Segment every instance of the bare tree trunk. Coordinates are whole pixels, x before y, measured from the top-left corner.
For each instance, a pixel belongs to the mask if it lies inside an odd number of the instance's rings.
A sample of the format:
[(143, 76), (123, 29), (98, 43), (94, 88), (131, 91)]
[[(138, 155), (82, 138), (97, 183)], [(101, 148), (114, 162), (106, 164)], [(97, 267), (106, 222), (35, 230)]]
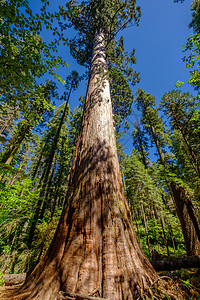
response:
[(158, 277), (148, 260), (144, 255), (139, 245), (134, 231), (130, 213), (123, 189), (118, 161), (110, 95), (110, 91), (106, 68), (106, 54), (103, 39), (103, 33), (98, 33), (95, 39), (87, 94), (81, 130), (77, 144), (75, 161), (72, 169), (69, 186), (73, 187), (68, 190), (66, 201), (56, 233), (50, 247), (43, 259), (28, 278), (20, 291), (22, 299), (57, 299), (59, 291), (74, 294), (88, 295), (96, 288), (98, 296), (108, 299), (122, 300), (141, 299), (143, 293)]

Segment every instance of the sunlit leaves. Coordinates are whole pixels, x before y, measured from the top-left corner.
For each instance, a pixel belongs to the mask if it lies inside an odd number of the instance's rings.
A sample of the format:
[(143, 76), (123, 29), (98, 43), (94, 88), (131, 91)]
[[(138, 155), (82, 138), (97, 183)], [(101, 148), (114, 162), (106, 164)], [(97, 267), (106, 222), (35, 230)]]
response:
[(199, 72), (200, 64), (200, 34), (194, 34), (196, 35), (189, 37), (185, 47), (184, 52), (189, 51), (190, 54), (189, 55), (184, 57), (183, 59), (186, 64), (186, 67), (192, 69), (190, 73), (191, 75), (189, 81), (189, 83), (199, 90), (200, 86), (200, 70)]
[[(39, 86), (37, 83), (37, 79), (47, 72), (56, 76), (55, 67), (59, 65), (66, 66), (66, 64), (61, 57), (57, 57), (52, 53), (57, 52), (58, 42), (64, 39), (63, 35), (59, 33), (58, 28), (51, 26), (54, 34), (59, 38), (49, 43), (44, 42), (40, 36), (42, 26), (48, 23), (47, 15), (48, 17), (47, 8), (49, 1), (41, 1), (44, 3), (41, 9), (41, 13), (34, 15), (27, 2), (29, 1), (11, 0), (0, 3), (0, 20), (1, 24), (0, 31), (0, 62), (2, 67), (0, 69), (0, 94), (1, 100), (13, 106), (20, 105), (20, 109), (23, 111), (25, 105), (28, 97), (33, 97)], [(55, 18), (55, 15), (51, 14), (50, 19)]]

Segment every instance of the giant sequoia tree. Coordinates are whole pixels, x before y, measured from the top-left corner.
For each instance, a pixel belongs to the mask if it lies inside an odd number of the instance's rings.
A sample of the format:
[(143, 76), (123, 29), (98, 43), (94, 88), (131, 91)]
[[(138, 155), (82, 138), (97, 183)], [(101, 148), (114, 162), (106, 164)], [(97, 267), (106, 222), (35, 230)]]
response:
[[(85, 1), (79, 5), (73, 5), (74, 1), (69, 1), (67, 15), (72, 24), (79, 31), (79, 35), (74, 46), (78, 43), (80, 47), (74, 47), (74, 51), (84, 49), (83, 53), (88, 60), (91, 54), (89, 79), (81, 129), (76, 149), (76, 154), (71, 174), (69, 186), (64, 207), (59, 224), (52, 242), (45, 256), (28, 278), (23, 286), (15, 295), (21, 299), (58, 299), (59, 291), (64, 291), (65, 295), (72, 298), (75, 293), (74, 299), (92, 299), (96, 296), (106, 299), (120, 300), (125, 299), (142, 299), (144, 291), (148, 289), (152, 283), (158, 280), (158, 276), (143, 253), (139, 245), (134, 231), (128, 206), (123, 190), (117, 154), (116, 143), (109, 83), (107, 73), (106, 48), (114, 45), (113, 39), (117, 32), (139, 17), (135, 5), (135, 1), (103, 0)], [(78, 58), (84, 59), (83, 55)], [(93, 43), (93, 50), (90, 48)]]

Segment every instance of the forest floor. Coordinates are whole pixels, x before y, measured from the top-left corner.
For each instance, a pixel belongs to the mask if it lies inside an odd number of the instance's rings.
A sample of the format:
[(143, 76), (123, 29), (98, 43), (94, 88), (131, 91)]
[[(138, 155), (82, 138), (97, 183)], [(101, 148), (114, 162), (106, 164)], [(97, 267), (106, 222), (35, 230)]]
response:
[[(165, 288), (166, 290), (171, 289), (172, 285), (176, 288), (176, 287), (181, 290), (181, 294), (180, 299), (191, 300), (200, 300), (200, 269), (183, 269), (175, 271), (166, 271), (158, 272), (160, 278), (166, 282)], [(9, 285), (4, 285), (0, 287), (0, 300), (4, 300), (11, 299), (10, 296), (14, 290), (18, 290), (23, 284), (16, 281), (16, 282)], [(144, 296), (144, 300), (157, 299), (155, 300), (161, 299), (165, 300), (174, 299), (179, 300), (179, 298), (167, 295), (161, 296), (159, 292), (159, 286), (158, 281), (152, 284), (150, 295), (148, 292), (148, 296)], [(73, 299), (76, 300), (76, 298)]]
[[(185, 300), (199, 300), (200, 298), (200, 270), (198, 269), (179, 269), (181, 270), (173, 271), (166, 271), (158, 272), (159, 276), (163, 279), (168, 282), (169, 286), (169, 288), (172, 284), (181, 290), (183, 296)], [(169, 299), (171, 298), (166, 297), (165, 300)]]

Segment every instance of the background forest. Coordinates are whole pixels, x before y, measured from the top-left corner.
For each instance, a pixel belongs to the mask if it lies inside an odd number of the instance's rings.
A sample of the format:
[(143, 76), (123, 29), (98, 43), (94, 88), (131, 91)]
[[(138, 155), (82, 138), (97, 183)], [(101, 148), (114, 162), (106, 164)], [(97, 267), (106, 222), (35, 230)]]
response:
[[(48, 12), (49, 1), (41, 0), (42, 6), (39, 12), (34, 14), (27, 0), (0, 0), (0, 117), (0, 270), (1, 274), (30, 272), (44, 255), (52, 239), (60, 217), (67, 190), (71, 188), (68, 183), (74, 157), (81, 122), (84, 103), (84, 95), (80, 97), (80, 104), (71, 110), (69, 104), (74, 92), (79, 88), (79, 84), (88, 78), (87, 52), (83, 51), (82, 46), (77, 39), (68, 35), (70, 15), (70, 5), (74, 1), (68, 1), (67, 12), (61, 5), (58, 12)], [(124, 188), (131, 210), (136, 233), (143, 250), (149, 259), (185, 256), (200, 255), (200, 229), (199, 225), (200, 209), (200, 108), (199, 94), (200, 82), (199, 66), (200, 44), (200, 0), (193, 0), (191, 8), (191, 21), (189, 25), (193, 31), (193, 35), (189, 37), (184, 49), (184, 63), (190, 70), (189, 84), (194, 88), (194, 93), (183, 92), (181, 88), (184, 83), (178, 82), (175, 89), (165, 93), (160, 100), (138, 87), (139, 75), (133, 66), (136, 62), (134, 51), (126, 53), (123, 36), (119, 38), (117, 44), (110, 44), (107, 51), (109, 55), (108, 67), (118, 150)], [(62, 44), (70, 48), (71, 54), (86, 70), (84, 74), (78, 74), (77, 69), (71, 72), (67, 71), (67, 78), (61, 78), (57, 72), (59, 66), (67, 67), (67, 57), (62, 58), (57, 55), (57, 48)], [(128, 130), (131, 134), (132, 147), (130, 156), (125, 153), (122, 139)], [(131, 113), (133, 107), (140, 117), (135, 124), (129, 124), (127, 118)], [(44, 29), (49, 31), (53, 37), (49, 43), (43, 41), (41, 34)], [(53, 76), (64, 85), (63, 95), (59, 94), (56, 83), (52, 80)], [(138, 8), (137, 22), (139, 22), (140, 12)], [(42, 78), (50, 78), (44, 82)]]

